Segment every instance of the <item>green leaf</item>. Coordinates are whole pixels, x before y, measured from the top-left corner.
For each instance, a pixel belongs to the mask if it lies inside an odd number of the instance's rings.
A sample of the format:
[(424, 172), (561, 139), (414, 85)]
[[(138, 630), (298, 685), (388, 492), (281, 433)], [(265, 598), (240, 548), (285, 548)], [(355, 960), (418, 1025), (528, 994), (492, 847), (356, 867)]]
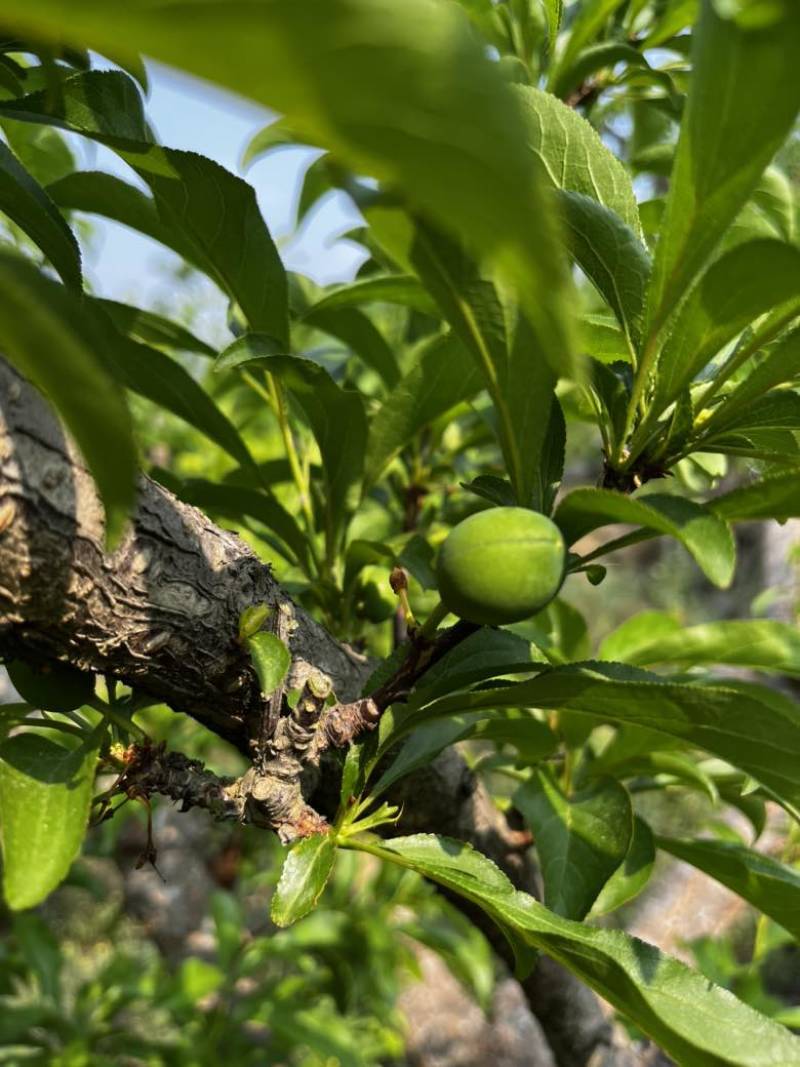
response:
[(600, 929), (557, 916), (528, 895), (515, 891), (510, 881), (486, 858), (460, 842), (425, 834), (380, 841), (376, 838), (354, 839), (350, 845), (420, 873), (483, 908), (512, 942), (545, 952), (574, 973), (650, 1037), (670, 1056), (686, 1067), (769, 1067), (800, 1062), (800, 1040), (705, 978), (654, 948), (617, 930)]
[[(406, 741), (397, 756), (370, 791), (372, 798), (378, 797), (397, 781), (421, 767), (427, 766), (444, 749), (460, 741), (473, 739), (511, 745), (517, 750), (519, 761), (531, 767), (553, 753), (559, 745), (559, 739), (544, 722), (519, 709), (506, 709), (506, 713), (495, 713), (490, 717), (482, 713), (456, 715), (419, 726)], [(378, 758), (392, 747), (404, 735), (401, 719), (398, 729), (381, 738)]]
[(800, 328), (793, 330), (774, 346), (760, 363), (752, 369), (738, 386), (727, 396), (701, 425), (702, 432), (707, 435), (742, 425), (759, 425), (748, 420), (754, 401), (772, 388), (798, 376), (800, 372)]
[[(488, 679), (538, 670), (547, 660), (533, 642), (504, 629), (482, 628), (462, 641), (429, 669), (418, 682), (409, 700), (409, 707), (418, 708), (437, 696), (444, 695)], [(548, 638), (541, 634), (543, 645)]]
[(623, 0), (585, 0), (578, 11), (570, 27), (570, 33), (564, 48), (550, 75), (550, 83), (551, 91), (555, 92), (583, 49), (597, 37), (605, 24), (621, 4)]
[(759, 316), (788, 301), (795, 300), (800, 289), (800, 249), (779, 241), (764, 239), (739, 245), (713, 263), (682, 307), (675, 321), (658, 363), (656, 397), (653, 403), (656, 412), (663, 410), (709, 361), (719, 351)]
[(793, 468), (754, 481), (715, 498), (707, 505), (721, 518), (730, 522), (773, 518), (781, 521), (800, 516), (800, 468)]
[(389, 461), (424, 427), (457, 405), (478, 393), (482, 387), (482, 375), (457, 336), (448, 334), (425, 341), (418, 351), (416, 361), (370, 419), (365, 484), (374, 484)]
[(540, 460), (546, 441), (549, 421), (553, 407), (556, 377), (537, 346), (536, 335), (525, 318), (520, 315), (515, 325), (513, 337), (509, 338), (505, 310), (494, 285), (481, 276), (476, 266), (457, 244), (421, 220), (417, 220), (410, 257), (422, 280), (438, 304), (442, 313), (476, 362), (495, 407), (499, 439), (509, 477), (519, 505), (544, 507)]
[(640, 647), (645, 647), (681, 631), (681, 625), (675, 617), (659, 612), (641, 612), (629, 618), (603, 640), (598, 649), (599, 659), (621, 662), (630, 662), (629, 657), (634, 656)]
[(337, 286), (329, 290), (305, 312), (303, 317), (312, 316), (321, 311), (362, 305), (372, 303), (383, 303), (398, 304), (429, 315), (436, 315), (436, 306), (414, 275), (390, 274), (381, 274), (359, 278), (349, 284)]
[(292, 660), (289, 650), (276, 634), (266, 631), (261, 631), (245, 639), (245, 644), (250, 654), (261, 688), (262, 695), (267, 698), (281, 686), (289, 670)]
[(540, 161), (549, 181), (554, 188), (580, 194), (594, 200), (616, 214), (637, 237), (641, 232), (638, 210), (630, 176), (624, 166), (603, 143), (596, 131), (581, 115), (551, 94), (530, 86), (517, 86), (514, 91), (521, 103), (526, 122), (526, 143)]
[(622, 863), (615, 871), (603, 887), (594, 904), (590, 913), (592, 917), (609, 914), (636, 897), (649, 882), (654, 866), (656, 854), (655, 843), (652, 832), (648, 824), (635, 814), (633, 820), (633, 830), (628, 850)]
[(188, 262), (203, 269), (195, 260), (195, 250), (176, 233), (161, 222), (154, 201), (139, 189), (112, 175), (95, 171), (79, 171), (62, 178), (47, 187), (47, 192), (61, 208), (99, 215), (126, 226), (159, 242), (174, 251)]
[(796, 626), (773, 620), (743, 620), (739, 621), (720, 621), (676, 630), (656, 635), (651, 632), (650, 642), (629, 650), (621, 656), (626, 662), (646, 666), (665, 663), (693, 666), (704, 664), (726, 664), (796, 676), (800, 676), (800, 634)]
[(75, 170), (75, 157), (64, 136), (58, 131), (50, 127), (33, 125), (28, 123), (5, 119), (0, 121), (0, 125), (11, 149), (31, 176), (42, 185), (47, 185), (70, 173)]
[(109, 342), (105, 355), (118, 380), (128, 388), (174, 414), (216, 443), (245, 468), (255, 469), (255, 463), (241, 436), (229, 419), (182, 365), (169, 356), (149, 346), (122, 336), (110, 327), (107, 331)]
[(515, 792), (513, 805), (521, 811), (533, 833), (544, 882), (544, 903), (552, 911), (567, 918), (582, 919), (587, 915), (602, 888), (624, 859), (630, 844), (633, 817), (628, 793), (620, 783), (610, 778), (602, 779), (571, 796), (565, 796), (548, 772), (539, 770)]
[(392, 348), (368, 316), (354, 307), (343, 306), (335, 307), (317, 305), (306, 312), (302, 320), (304, 324), (318, 329), (339, 339), (361, 358), (365, 365), (376, 371), (388, 388), (393, 388), (401, 376)]
[(38, 669), (21, 660), (11, 660), (6, 666), (11, 683), (20, 695), (32, 707), (40, 710), (67, 712), (89, 703), (94, 695), (95, 679), (93, 674), (79, 670), (67, 664), (54, 662)]
[(242, 154), (240, 168), (245, 170), (277, 148), (302, 144), (302, 137), (284, 121), (278, 120), (272, 122), (258, 131), (247, 144)]
[[(0, 254), (0, 345), (10, 361), (49, 397), (77, 442), (95, 480), (106, 511), (107, 541), (113, 544), (134, 501), (136, 461), (130, 418), (123, 391), (109, 374), (104, 358), (107, 337), (87, 313), (79, 298), (18, 257)], [(58, 353), (58, 360), (52, 359), (52, 353)]]
[(0, 838), (3, 854), (3, 889), (7, 904), (13, 911), (36, 906), (62, 881), (79, 852), (86, 831), (93, 789), (94, 775), (101, 738), (96, 731), (90, 740), (78, 748), (68, 749), (46, 737), (31, 733), (18, 734), (0, 744)]
[(800, 872), (788, 865), (741, 845), (730, 842), (700, 839), (682, 840), (659, 836), (656, 841), (659, 848), (694, 866), (727, 887), (785, 928), (796, 940), (800, 940)]
[(270, 915), (273, 922), (280, 927), (287, 927), (314, 909), (332, 872), (336, 851), (336, 840), (332, 834), (316, 834), (302, 840), (292, 847), (285, 859), (280, 878), (271, 902)]
[[(773, 791), (778, 798), (796, 807), (800, 802), (800, 711), (795, 703), (759, 686), (687, 684), (673, 682), (635, 668), (601, 663), (547, 669), (531, 680), (492, 690), (461, 693), (436, 700), (416, 714), (428, 720), (456, 713), (506, 707), (553, 708), (586, 715), (603, 722), (641, 726), (679, 739), (685, 744), (704, 749), (742, 769)], [(419, 718), (412, 717), (403, 724), (411, 730)]]
[(288, 345), (288, 295), (285, 271), (276, 248), (258, 207), (254, 190), (250, 185), (215, 162), (200, 155), (155, 146), (145, 153), (125, 152), (122, 156), (150, 186), (162, 225), (177, 235), (178, 245), (191, 248), (191, 261), (197, 263), (239, 306), (252, 330), (265, 333)]
[(624, 331), (627, 341), (627, 347), (622, 358), (629, 359), (639, 343), (646, 290), (651, 270), (650, 256), (637, 235), (612, 211), (586, 196), (574, 192), (564, 191), (558, 195), (566, 226), (570, 251), (578, 264), (612, 309)]
[(272, 356), (281, 355), (288, 355), (285, 346), (275, 339), (267, 335), (255, 333), (248, 333), (239, 337), (219, 353), (214, 363), (214, 372), (221, 373), (240, 367), (247, 369), (247, 365), (262, 361)]
[(712, 582), (722, 588), (727, 587), (732, 578), (735, 564), (735, 547), (730, 530), (718, 514), (682, 497), (653, 494), (633, 499), (615, 491), (602, 489), (577, 489), (563, 499), (553, 518), (564, 534), (568, 544), (572, 544), (591, 531), (612, 523), (631, 523), (660, 534), (666, 534), (680, 541)]
[[(231, 19), (229, 4), (217, 0), (195, 7), (126, 6), (110, 21), (92, 0), (75, 0), (66, 13), (61, 0), (45, 0), (33, 7), (14, 0), (3, 9), (6, 22), (22, 23), (28, 31), (62, 40), (65, 35), (99, 49), (124, 47), (186, 70), (278, 110), (308, 142), (328, 149), (355, 173), (367, 174), (403, 191), (410, 201), (454, 233), (468, 235), (479, 255), (492, 257), (518, 293), (548, 363), (559, 373), (570, 373), (572, 361), (568, 311), (569, 278), (558, 249), (555, 224), (538, 183), (535, 161), (525, 149), (525, 123), (513, 93), (459, 6), (427, 0), (406, 0), (401, 8), (392, 0), (283, 0), (241, 7)], [(251, 319), (251, 326), (280, 337), (279, 332)]]
[(589, 46), (579, 53), (570, 67), (555, 72), (551, 81), (550, 90), (554, 95), (563, 99), (574, 89), (576, 89), (593, 74), (599, 71), (608, 70), (623, 62), (630, 67), (639, 67), (650, 71), (650, 67), (644, 55), (633, 46), (620, 41), (608, 40)]
[(656, 254), (648, 304), (648, 334), (654, 340), (688, 288), (707, 263), (732, 220), (750, 196), (764, 170), (792, 127), (800, 102), (800, 81), (794, 76), (800, 61), (800, 7), (786, 8), (781, 21), (763, 30), (747, 31), (715, 14), (710, 0), (702, 0), (700, 19), (693, 36), (693, 73)]
[(97, 302), (119, 332), (145, 343), (160, 346), (179, 351), (196, 353), (204, 356), (215, 357), (217, 351), (183, 326), (151, 311), (109, 299), (98, 299)]
[(80, 289), (82, 284), (80, 251), (74, 235), (47, 194), (5, 145), (0, 141), (0, 211), (20, 227), (50, 261), (65, 283), (76, 289)]
[(146, 144), (152, 141), (145, 118), (141, 95), (134, 81), (121, 71), (88, 70), (59, 80), (56, 86), (29, 94), (19, 99), (0, 101), (0, 116), (35, 123), (47, 123), (91, 137), (105, 144), (121, 148), (141, 143)]

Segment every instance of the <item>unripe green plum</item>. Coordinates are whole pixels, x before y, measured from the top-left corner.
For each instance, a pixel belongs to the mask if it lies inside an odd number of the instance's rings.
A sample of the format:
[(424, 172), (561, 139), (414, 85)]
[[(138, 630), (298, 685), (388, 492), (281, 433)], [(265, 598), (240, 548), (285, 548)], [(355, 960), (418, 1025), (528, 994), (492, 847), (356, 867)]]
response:
[(471, 515), (453, 528), (441, 547), (437, 568), (439, 591), (443, 602), (450, 612), (469, 621), (485, 625), (502, 625), (523, 620), (537, 612), (556, 596), (564, 577), (566, 550), (560, 530), (544, 515), (520, 507), (497, 507)]

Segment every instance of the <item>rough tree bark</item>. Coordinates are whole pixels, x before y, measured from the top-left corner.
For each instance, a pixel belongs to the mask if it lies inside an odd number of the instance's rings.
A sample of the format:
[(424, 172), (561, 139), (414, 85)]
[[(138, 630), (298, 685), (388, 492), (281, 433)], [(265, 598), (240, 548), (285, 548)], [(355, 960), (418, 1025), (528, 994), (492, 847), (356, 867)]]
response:
[[(80, 456), (42, 397), (0, 358), (0, 657), (20, 657), (41, 666), (58, 660), (117, 679), (189, 715), (252, 759), (263, 721), (265, 703), (247, 655), (237, 639), (240, 612), (262, 602), (289, 614), (290, 687), (305, 689), (313, 713), (322, 714), (322, 703), (314, 698), (330, 682), (340, 701), (355, 701), (369, 669), (363, 658), (336, 640), (288, 598), (264, 563), (238, 538), (146, 477), (140, 478), (137, 507), (128, 533), (112, 554), (105, 551), (103, 513), (92, 480)], [(530, 835), (513, 829), (455, 751), (449, 751), (423, 772), (399, 786), (395, 800), (404, 801), (403, 830), (445, 833), (470, 842), (499, 864), (519, 888), (536, 894), (536, 872), (529, 855)], [(545, 961), (523, 986), (533, 1011), (540, 1019), (562, 1067), (596, 1064), (633, 1064), (637, 1059), (587, 989), (559, 967)], [(264, 765), (235, 782), (221, 780), (179, 754), (160, 754), (143, 772), (152, 789), (211, 808), (219, 816), (234, 816), (278, 829), (281, 825), (273, 810), (260, 818), (248, 805), (264, 776)], [(304, 832), (325, 826), (311, 807), (281, 815), (294, 832), (310, 810), (311, 823), (300, 828)], [(509, 948), (482, 913), (471, 914), (507, 961)], [(303, 776), (303, 793), (313, 793), (315, 775)], [(281, 778), (284, 754), (271, 752)], [(306, 803), (299, 791), (291, 803)]]

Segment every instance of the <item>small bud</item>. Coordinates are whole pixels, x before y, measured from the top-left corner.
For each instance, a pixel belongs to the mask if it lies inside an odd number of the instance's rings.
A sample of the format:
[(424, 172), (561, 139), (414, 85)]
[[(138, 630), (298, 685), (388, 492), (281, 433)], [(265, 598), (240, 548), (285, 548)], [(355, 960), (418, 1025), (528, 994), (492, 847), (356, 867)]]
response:
[(239, 619), (239, 641), (242, 643), (259, 631), (270, 614), (271, 610), (269, 605), (265, 603), (255, 605), (251, 605), (242, 612)]
[(396, 566), (392, 569), (389, 580), (391, 587), (394, 593), (398, 595), (402, 592), (408, 591), (408, 575), (404, 568)]

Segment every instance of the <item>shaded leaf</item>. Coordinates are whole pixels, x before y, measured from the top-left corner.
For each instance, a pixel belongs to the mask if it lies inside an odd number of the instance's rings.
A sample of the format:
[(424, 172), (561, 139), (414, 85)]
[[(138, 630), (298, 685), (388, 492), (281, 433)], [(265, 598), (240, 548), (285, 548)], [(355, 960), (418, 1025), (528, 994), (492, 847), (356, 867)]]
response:
[(708, 505), (717, 515), (728, 521), (739, 521), (774, 518), (780, 521), (795, 517), (800, 517), (800, 468), (794, 468), (775, 474), (769, 475), (714, 498)]
[(578, 193), (565, 191), (558, 196), (566, 226), (570, 251), (578, 264), (614, 312), (627, 337), (627, 345), (621, 358), (630, 359), (631, 347), (636, 348), (639, 342), (646, 290), (651, 270), (650, 256), (642, 243), (631, 228), (613, 212), (588, 197)]
[(661, 355), (658, 366), (655, 405), (656, 411), (662, 410), (722, 348), (754, 320), (774, 307), (796, 298), (800, 288), (800, 249), (779, 241), (757, 240), (738, 245), (713, 263), (681, 308)]
[(785, 928), (796, 940), (800, 940), (800, 873), (794, 868), (744, 846), (730, 842), (700, 839), (682, 840), (659, 836), (656, 841), (659, 848), (694, 866), (727, 887)]
[[(760, 686), (688, 684), (672, 682), (638, 668), (600, 663), (546, 669), (530, 680), (490, 690), (456, 694), (435, 700), (418, 713), (428, 719), (476, 710), (507, 707), (554, 708), (590, 716), (597, 721), (646, 727), (712, 753), (752, 775), (779, 798), (796, 807), (800, 801), (800, 711), (795, 703)], [(403, 724), (408, 729), (417, 724), (414, 716)]]
[(735, 548), (729, 527), (714, 512), (684, 498), (652, 493), (634, 500), (616, 491), (601, 489), (578, 489), (566, 496), (558, 506), (554, 518), (570, 545), (591, 531), (612, 523), (631, 523), (675, 538), (683, 544), (710, 580), (720, 587), (726, 587), (731, 581), (735, 564)]
[[(0, 341), (5, 355), (28, 378), (47, 394), (76, 440), (94, 478), (106, 511), (107, 538), (113, 543), (134, 500), (136, 461), (130, 418), (123, 391), (109, 373), (105, 359), (107, 336), (86, 312), (79, 298), (57, 283), (45, 277), (18, 256), (0, 255)], [(54, 352), (59, 354), (59, 360), (51, 359)]]
[(633, 820), (633, 829), (628, 850), (622, 863), (615, 871), (603, 887), (594, 903), (590, 915), (595, 916), (609, 914), (636, 897), (647, 885), (651, 877), (656, 855), (655, 842), (648, 823), (635, 814)]
[(460, 403), (476, 395), (483, 387), (483, 379), (477, 366), (470, 358), (461, 341), (451, 333), (424, 343), (419, 351), (417, 360), (370, 419), (365, 483), (374, 483), (386, 465), (422, 428)]
[(76, 240), (69, 227), (47, 194), (16, 158), (6, 145), (0, 142), (0, 211), (10, 219), (35, 243), (56, 269), (65, 283), (79, 290), (82, 284), (80, 251)]
[(589, 912), (602, 888), (625, 857), (630, 844), (633, 817), (630, 800), (625, 788), (613, 779), (604, 778), (573, 795), (566, 797), (547, 771), (539, 770), (514, 793), (513, 804), (521, 811), (532, 831), (542, 871), (545, 892), (544, 903), (551, 910), (568, 918), (581, 919)]
[(18, 734), (0, 744), (0, 838), (3, 854), (3, 888), (7, 905), (14, 910), (29, 908), (41, 902), (62, 881), (79, 852), (86, 831), (93, 789), (95, 767), (101, 739), (96, 731), (90, 740), (78, 748), (68, 749), (50, 739), (34, 733)]

